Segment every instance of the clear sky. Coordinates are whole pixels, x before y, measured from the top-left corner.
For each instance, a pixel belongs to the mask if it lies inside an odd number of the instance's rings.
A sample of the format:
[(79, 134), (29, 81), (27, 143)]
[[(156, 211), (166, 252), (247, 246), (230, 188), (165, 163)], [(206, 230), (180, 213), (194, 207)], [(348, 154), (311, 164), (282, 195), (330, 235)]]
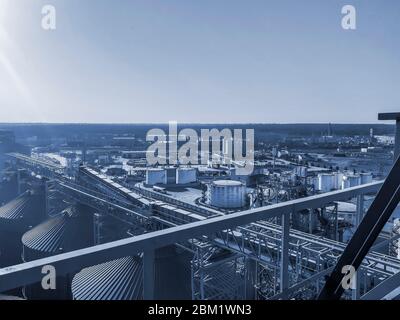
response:
[[(400, 0), (390, 0), (169, 0), (0, 0), (0, 122), (104, 122), (124, 123), (177, 121), (182, 122), (278, 122), (282, 123), (303, 122), (377, 122), (377, 113), (383, 111), (400, 111)], [(341, 7), (346, 4), (353, 4), (357, 10), (357, 31), (344, 31), (341, 26)], [(45, 32), (41, 27), (41, 9), (44, 4), (53, 4), (57, 11), (57, 30)]]

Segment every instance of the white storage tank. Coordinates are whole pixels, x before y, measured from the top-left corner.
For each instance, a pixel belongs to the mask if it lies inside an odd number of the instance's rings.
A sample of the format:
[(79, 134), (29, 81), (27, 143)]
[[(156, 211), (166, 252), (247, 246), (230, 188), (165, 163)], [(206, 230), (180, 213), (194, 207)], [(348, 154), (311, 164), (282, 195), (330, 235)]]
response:
[(322, 192), (327, 192), (331, 191), (335, 189), (335, 175), (331, 174), (319, 174), (318, 177), (318, 190), (320, 190)]
[(345, 175), (343, 179), (342, 188), (345, 189), (353, 187), (358, 186), (361, 184), (361, 177), (358, 175)]
[(176, 180), (177, 184), (186, 184), (195, 183), (197, 180), (197, 170), (194, 168), (179, 168), (176, 173)]
[(209, 200), (209, 204), (216, 207), (229, 209), (238, 208), (244, 207), (246, 203), (246, 186), (242, 182), (233, 180), (218, 180), (212, 182), (209, 187), (209, 195), (208, 193)]
[(365, 184), (372, 183), (373, 179), (372, 173), (362, 173), (360, 174), (361, 180), (361, 184)]
[(166, 184), (167, 182), (167, 177), (166, 172), (164, 169), (160, 168), (151, 168), (146, 171), (146, 183), (147, 185)]
[(334, 173), (335, 178), (334, 183), (334, 189), (338, 190), (342, 188), (342, 185), (344, 174), (339, 172), (335, 172), (337, 173)]

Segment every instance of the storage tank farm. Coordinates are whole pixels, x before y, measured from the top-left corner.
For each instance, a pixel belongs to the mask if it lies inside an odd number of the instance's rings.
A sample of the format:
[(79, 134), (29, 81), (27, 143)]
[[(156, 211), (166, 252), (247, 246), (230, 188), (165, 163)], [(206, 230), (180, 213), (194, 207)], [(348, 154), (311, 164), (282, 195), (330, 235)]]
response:
[[(60, 214), (50, 218), (25, 233), (22, 237), (22, 244), (23, 246), (22, 257), (25, 262), (31, 261), (91, 246), (93, 245), (93, 215), (91, 210), (82, 204), (76, 207), (70, 207), (60, 213)], [(25, 297), (29, 300), (48, 300), (71, 299), (70, 284), (73, 275), (67, 275), (56, 277), (56, 290), (45, 290), (40, 283), (25, 286), (23, 291)]]

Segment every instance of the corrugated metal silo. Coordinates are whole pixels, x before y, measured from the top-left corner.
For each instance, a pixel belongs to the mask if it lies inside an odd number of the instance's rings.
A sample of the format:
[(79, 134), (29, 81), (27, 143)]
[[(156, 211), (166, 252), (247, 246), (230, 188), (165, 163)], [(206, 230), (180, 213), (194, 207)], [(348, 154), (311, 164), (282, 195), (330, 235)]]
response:
[[(51, 218), (24, 234), (22, 238), (23, 250), (22, 256), (24, 261), (31, 261), (90, 246), (93, 244), (93, 235), (91, 231), (93, 228), (93, 218), (91, 215), (80, 214), (75, 208), (70, 207), (57, 216)], [(44, 290), (39, 283), (25, 287), (24, 294), (27, 299), (46, 299), (50, 300), (71, 298), (70, 289), (70, 275), (57, 277), (56, 290)]]
[[(143, 295), (143, 266), (142, 259), (137, 257), (127, 257), (115, 260), (84, 269), (80, 272), (76, 274), (72, 282), (72, 292), (74, 300), (135, 300), (142, 299)], [(172, 246), (157, 249), (155, 253), (154, 287), (155, 299), (159, 300), (172, 299), (191, 299), (191, 264), (192, 254)]]
[(138, 257), (126, 257), (107, 262), (94, 266), (86, 268), (74, 276), (71, 286), (72, 295), (74, 300), (140, 300), (143, 296), (142, 260)]
[(17, 264), (22, 262), (21, 257), (21, 249), (22, 249), (20, 240), (22, 235), (32, 226), (37, 224), (45, 218), (45, 205), (44, 194), (39, 190), (34, 191), (28, 191), (15, 199), (0, 207), (0, 266), (2, 267)]

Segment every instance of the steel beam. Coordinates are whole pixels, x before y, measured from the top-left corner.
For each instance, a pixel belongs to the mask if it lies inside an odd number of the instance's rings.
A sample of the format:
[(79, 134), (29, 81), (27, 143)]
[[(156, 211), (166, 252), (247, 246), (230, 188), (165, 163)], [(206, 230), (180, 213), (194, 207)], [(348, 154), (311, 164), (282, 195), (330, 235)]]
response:
[(342, 284), (343, 277), (346, 276), (341, 272), (345, 266), (352, 266), (357, 270), (370, 249), (373, 245), (388, 220), (397, 206), (400, 200), (400, 157), (398, 157), (393, 167), (370, 207), (336, 265), (334, 270), (327, 281), (319, 296), (319, 300), (331, 300), (340, 299), (344, 291)]
[(289, 263), (289, 243), (290, 221), (290, 213), (286, 213), (282, 215), (282, 233), (281, 238), (282, 236), (281, 247), (281, 255), (280, 286), (280, 291), (283, 292), (288, 289), (289, 285), (289, 269), (288, 271)]
[(361, 300), (380, 300), (382, 299), (390, 293), (395, 290), (399, 288), (400, 282), (400, 272), (393, 276), (388, 278), (372, 289), (367, 293), (361, 297)]
[(361, 194), (375, 192), (383, 182), (375, 182), (370, 184), (339, 191), (332, 192), (307, 198), (298, 199), (261, 208), (254, 209), (192, 223), (121, 240), (79, 250), (6, 268), (0, 270), (0, 292), (20, 286), (37, 282), (42, 278), (41, 267), (50, 264), (56, 268), (57, 274), (61, 275), (80, 270), (86, 267), (112, 260), (158, 248), (204, 235), (211, 235), (222, 230), (226, 230), (257, 221), (273, 218), (286, 213), (294, 212), (302, 208), (313, 208), (340, 199), (347, 199)]

